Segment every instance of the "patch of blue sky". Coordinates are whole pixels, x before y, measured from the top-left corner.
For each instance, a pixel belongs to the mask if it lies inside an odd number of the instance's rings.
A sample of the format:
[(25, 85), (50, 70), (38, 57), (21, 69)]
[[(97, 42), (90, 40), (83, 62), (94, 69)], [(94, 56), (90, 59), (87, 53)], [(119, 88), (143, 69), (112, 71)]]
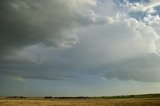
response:
[(121, 9), (121, 10), (125, 11), (126, 4), (125, 0), (114, 0), (114, 2), (117, 8)]
[(126, 1), (124, 0), (114, 0), (115, 3), (120, 6), (123, 5), (127, 4), (126, 3)]
[(131, 3), (139, 3), (137, 2), (146, 3), (151, 1), (149, 0), (114, 0), (116, 3), (121, 4), (125, 4), (127, 1)]
[(157, 11), (152, 15), (159, 15), (160, 17), (160, 5), (153, 8)]
[(133, 11), (128, 14), (131, 18), (134, 18), (138, 20), (143, 20), (144, 18), (145, 17), (146, 17), (148, 13), (140, 11)]
[(127, 1), (131, 3), (136, 3), (140, 2), (145, 3), (150, 2), (150, 0), (114, 0), (114, 1), (118, 8), (123, 9), (121, 10), (126, 11), (131, 18), (134, 18), (138, 20), (143, 20), (145, 16), (146, 17), (148, 14), (147, 12), (139, 11), (133, 11), (129, 12), (126, 6), (127, 5)]
[(151, 1), (149, 0), (114, 0), (114, 1), (118, 8), (125, 9), (127, 4), (129, 3), (127, 2), (132, 3), (134, 3), (132, 4), (137, 3), (147, 3)]
[(127, 0), (131, 3), (142, 2), (143, 3), (150, 2), (150, 0)]

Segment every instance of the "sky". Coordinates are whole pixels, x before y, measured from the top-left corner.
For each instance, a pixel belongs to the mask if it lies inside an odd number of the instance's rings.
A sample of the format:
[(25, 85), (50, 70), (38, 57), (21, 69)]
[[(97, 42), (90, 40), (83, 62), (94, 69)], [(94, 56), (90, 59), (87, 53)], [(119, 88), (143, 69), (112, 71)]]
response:
[(101, 96), (124, 95), (136, 94), (155, 93), (160, 93), (160, 13), (160, 0), (35, 0), (0, 0), (0, 96)]

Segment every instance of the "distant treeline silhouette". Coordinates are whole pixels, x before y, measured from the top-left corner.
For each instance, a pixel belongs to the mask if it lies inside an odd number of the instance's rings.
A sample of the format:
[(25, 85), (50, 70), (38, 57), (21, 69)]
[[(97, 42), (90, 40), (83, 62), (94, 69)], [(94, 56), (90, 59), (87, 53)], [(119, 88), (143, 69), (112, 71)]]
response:
[(50, 96), (46, 96), (43, 98), (50, 99), (54, 98), (57, 99), (83, 99), (94, 98), (92, 97), (85, 97), (81, 96), (77, 97), (54, 97)]
[(6, 98), (17, 98), (24, 99), (28, 97), (20, 96), (9, 96)]
[(51, 96), (37, 97), (32, 97), (18, 96), (9, 96), (5, 98), (21, 99), (32, 98), (33, 98), (37, 99), (35, 98), (43, 99), (41, 98), (48, 99), (102, 99), (100, 98), (105, 99), (118, 99), (123, 98), (121, 99), (126, 98), (160, 98), (160, 94), (144, 94), (140, 95), (128, 95), (114, 96), (105, 96), (91, 97), (86, 97), (88, 96), (84, 97), (86, 96), (71, 97), (55, 97)]
[(108, 99), (116, 99), (123, 98), (121, 99), (126, 98), (149, 98), (154, 97), (152, 98), (160, 97), (160, 94), (143, 94), (139, 95), (127, 95), (113, 96), (106, 96), (92, 97), (84, 97), (86, 96), (82, 97), (84, 96), (74, 97), (58, 97), (46, 96), (43, 98), (50, 99), (54, 98), (57, 99), (96, 99), (100, 98), (101, 100), (101, 98)]

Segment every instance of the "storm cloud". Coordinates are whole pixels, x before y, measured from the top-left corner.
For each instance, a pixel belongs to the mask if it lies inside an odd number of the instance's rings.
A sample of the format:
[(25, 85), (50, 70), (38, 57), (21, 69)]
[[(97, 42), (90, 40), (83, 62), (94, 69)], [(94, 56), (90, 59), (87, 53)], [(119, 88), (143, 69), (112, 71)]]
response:
[[(122, 80), (132, 80), (146, 82), (160, 82), (159, 74), (160, 76), (159, 69), (159, 33), (157, 29), (160, 19), (158, 15), (156, 16), (147, 11), (147, 15), (138, 20), (130, 15), (140, 4), (135, 5), (135, 3), (128, 2), (123, 5), (122, 11), (119, 11), (120, 6), (117, 6), (117, 0), (108, 2), (97, 0), (45, 0), (34, 1), (32, 0), (1, 0), (0, 3), (0, 42), (0, 54), (1, 58), (0, 63), (0, 75), (5, 78), (14, 79), (35, 79), (58, 80), (64, 80), (70, 78), (78, 77), (80, 73), (81, 75), (88, 74), (92, 75), (92, 74), (109, 79), (116, 78)], [(135, 6), (126, 12), (126, 8), (129, 9), (128, 5)], [(153, 2), (147, 2), (148, 6), (153, 4)], [(154, 6), (149, 8), (154, 9)]]
[[(55, 74), (58, 70), (62, 70), (63, 65), (56, 65), (59, 63), (53, 63), (52, 69), (47, 68), (51, 65), (43, 66), (43, 70), (40, 70), (41, 65), (33, 64), (32, 62), (38, 61), (34, 58), (39, 58), (33, 54), (29, 55), (23, 54), (22, 51), (31, 46), (32, 50), (36, 49), (36, 45), (42, 46), (42, 48), (66, 48), (70, 47), (74, 45), (78, 42), (78, 38), (72, 30), (81, 27), (88, 26), (92, 24), (99, 24), (105, 21), (99, 17), (94, 15), (94, 11), (92, 10), (96, 4), (96, 0), (80, 0), (82, 1), (76, 0), (72, 1), (72, 0), (67, 1), (63, 0), (41, 0), (37, 1), (27, 0), (29, 1), (23, 0), (1, 0), (0, 3), (0, 49), (0, 58), (1, 76), (21, 76), (26, 78), (30, 78), (37, 79), (36, 75), (40, 79), (62, 79), (57, 76), (62, 76), (60, 74)], [(24, 62), (26, 56), (33, 60), (33, 61), (28, 60), (32, 63)], [(69, 66), (65, 64), (63, 70)], [(18, 53), (19, 54), (17, 57), (14, 55)], [(48, 74), (43, 73), (44, 70)], [(37, 60), (44, 60), (40, 58)], [(33, 74), (35, 70), (35, 75)], [(14, 57), (14, 60), (11, 58)], [(48, 71), (48, 70), (52, 70), (53, 71)], [(61, 72), (58, 72), (59, 73), (65, 73)]]
[(2, 55), (11, 52), (11, 50), (18, 49), (22, 49), (22, 48), (27, 46), (39, 44), (47, 46), (58, 47), (63, 47), (67, 45), (73, 45), (79, 40), (71, 30), (76, 27), (79, 26), (87, 26), (93, 23), (96, 23), (97, 19), (93, 16), (94, 17), (91, 16), (93, 13), (90, 8), (94, 6), (94, 0), (79, 1), (77, 0), (72, 1), (72, 0), (67, 1), (63, 0), (45, 0), (47, 1), (41, 0), (37, 1), (27, 0), (1, 0), (0, 3), (0, 38), (1, 36), (0, 42), (0, 46), (1, 50), (0, 54)]

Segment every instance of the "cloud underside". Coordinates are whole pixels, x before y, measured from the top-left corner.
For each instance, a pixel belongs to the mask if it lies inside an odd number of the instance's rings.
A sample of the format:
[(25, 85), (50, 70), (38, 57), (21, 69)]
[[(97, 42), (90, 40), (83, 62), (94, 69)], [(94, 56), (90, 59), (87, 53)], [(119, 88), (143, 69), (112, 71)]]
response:
[[(88, 10), (87, 6), (91, 7), (93, 5), (89, 3), (89, 0), (87, 1), (74, 1), (68, 0), (70, 1), (60, 0), (59, 1), (53, 0), (46, 0), (45, 2), (42, 0), (37, 1), (27, 0), (29, 1), (23, 0), (14, 0), (16, 1), (8, 0), (1, 0), (0, 3), (0, 24), (0, 37), (2, 38), (0, 41), (0, 46), (1, 50), (0, 55), (1, 55), (12, 52), (15, 49), (20, 49), (24, 47), (32, 45), (39, 44), (46, 46), (59, 47), (63, 47), (69, 45), (73, 45), (77, 42), (78, 38), (71, 31), (72, 27), (82, 26), (86, 26), (92, 23), (93, 22), (92, 17), (88, 16), (92, 13)], [(86, 12), (83, 10), (87, 10)]]
[[(58, 80), (65, 80), (71, 78), (77, 77), (81, 74), (97, 75), (108, 79), (117, 78), (121, 80), (133, 80), (147, 82), (159, 82), (160, 78), (159, 65), (160, 61), (159, 52), (160, 45), (159, 40), (159, 30), (157, 30), (157, 26), (159, 26), (160, 20), (159, 15), (153, 15), (153, 12), (144, 9), (142, 5), (147, 5), (149, 9), (153, 9), (156, 5), (157, 1), (138, 4), (138, 2), (132, 4), (131, 2), (127, 3), (123, 5), (124, 11), (122, 12), (118, 10), (118, 7), (114, 0), (107, 3), (99, 0), (67, 0), (69, 1), (61, 0), (46, 0), (45, 2), (42, 0), (37, 1), (25, 0), (1, 0), (0, 3), (0, 52), (0, 74), (1, 78), (6, 78), (19, 80), (26, 79), (35, 79)], [(144, 11), (148, 14), (142, 18), (137, 19), (129, 15), (138, 11), (141, 9), (140, 11)], [(131, 10), (126, 11), (126, 8)], [(127, 7), (129, 4), (131, 8)]]
[(159, 74), (160, 76), (159, 68), (160, 70), (159, 64), (160, 60), (159, 60), (160, 58), (154, 54), (148, 54), (148, 55), (136, 57), (136, 58), (127, 59), (124, 61), (118, 62), (120, 63), (111, 64), (111, 66), (103, 66), (109, 71), (103, 76), (108, 79), (116, 77), (114, 78), (117, 78), (123, 80), (129, 80), (133, 79), (137, 81), (148, 82), (159, 82), (160, 80)]

